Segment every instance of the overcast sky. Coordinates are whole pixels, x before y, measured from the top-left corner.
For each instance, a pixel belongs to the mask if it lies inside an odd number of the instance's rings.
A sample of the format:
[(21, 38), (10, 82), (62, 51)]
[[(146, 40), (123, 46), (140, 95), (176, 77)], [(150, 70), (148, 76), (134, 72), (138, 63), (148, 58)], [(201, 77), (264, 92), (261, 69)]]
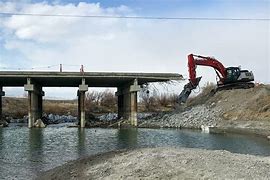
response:
[[(256, 82), (270, 83), (270, 21), (210, 21), (188, 20), (154, 20), (106, 19), (20, 16), (0, 16), (0, 70), (28, 69), (41, 70), (58, 70), (58, 64), (63, 63), (65, 71), (79, 71), (81, 63), (85, 66), (85, 71), (164, 72), (182, 73), (187, 79), (187, 55), (191, 53), (209, 56), (213, 56), (219, 60), (226, 66), (237, 66), (241, 65), (242, 69), (248, 69), (254, 72)], [(264, 18), (270, 18), (270, 0), (143, 0), (114, 0), (100, 1), (96, 0), (88, 1), (61, 0), (49, 1), (32, 0), (0, 1), (0, 12), (9, 12), (43, 14), (103, 15), (152, 16), (176, 17)], [(46, 89), (47, 96), (56, 97), (74, 98), (76, 94), (76, 89), (66, 89), (62, 92), (55, 88)], [(215, 72), (212, 68), (198, 67), (197, 74), (203, 76), (202, 84), (208, 81), (215, 82), (216, 78)], [(23, 95), (23, 89), (5, 88), (7, 95)], [(52, 65), (57, 65), (50, 68), (44, 68)]]

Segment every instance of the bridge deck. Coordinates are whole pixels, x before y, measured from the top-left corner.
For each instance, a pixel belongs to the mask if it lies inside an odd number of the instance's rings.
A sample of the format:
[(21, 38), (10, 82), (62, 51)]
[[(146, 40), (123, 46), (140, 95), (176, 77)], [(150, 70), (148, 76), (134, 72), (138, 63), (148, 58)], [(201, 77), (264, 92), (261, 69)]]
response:
[(183, 76), (179, 74), (175, 73), (126, 73), (118, 72), (120, 73), (110, 72), (85, 72), (83, 75), (79, 72), (46, 72), (38, 71), (40, 72), (32, 71), (0, 71), (0, 86), (22, 86), (27, 83), (27, 78), (31, 78), (34, 82), (39, 84), (44, 87), (78, 87), (81, 82), (82, 77), (84, 77), (89, 87), (118, 87), (131, 81), (137, 78), (139, 85), (149, 82), (161, 82), (173, 80), (183, 80)]

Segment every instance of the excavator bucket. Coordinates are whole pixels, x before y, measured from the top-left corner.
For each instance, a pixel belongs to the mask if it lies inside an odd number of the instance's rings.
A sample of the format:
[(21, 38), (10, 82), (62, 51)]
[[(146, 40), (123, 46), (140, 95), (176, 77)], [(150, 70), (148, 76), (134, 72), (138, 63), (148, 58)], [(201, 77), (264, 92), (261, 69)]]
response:
[(178, 103), (185, 103), (187, 100), (193, 89), (196, 89), (202, 77), (198, 77), (197, 79), (196, 77), (196, 82), (194, 85), (189, 79), (189, 83), (187, 83), (184, 87), (184, 88), (178, 97)]

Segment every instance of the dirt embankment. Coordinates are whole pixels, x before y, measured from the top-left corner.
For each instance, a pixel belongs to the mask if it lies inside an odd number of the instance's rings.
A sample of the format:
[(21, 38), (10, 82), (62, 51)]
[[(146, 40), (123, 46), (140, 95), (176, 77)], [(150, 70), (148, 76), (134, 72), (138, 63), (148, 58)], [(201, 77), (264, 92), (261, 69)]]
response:
[(210, 87), (204, 88), (201, 94), (196, 97), (190, 99), (186, 104), (179, 107), (178, 110), (171, 113), (165, 114), (150, 118), (139, 123), (139, 127), (166, 127), (189, 128), (201, 128), (201, 126), (213, 126), (226, 131), (249, 132), (257, 134), (269, 136), (270, 134), (270, 85), (261, 85), (254, 88), (248, 89), (240, 89), (219, 91), (213, 94)]
[(213, 108), (218, 107), (222, 108), (222, 112), (221, 117), (226, 120), (242, 120), (247, 121), (245, 120), (258, 121), (270, 121), (270, 85), (262, 85), (257, 87), (249, 89), (227, 90), (222, 91), (218, 92), (213, 96), (206, 101), (206, 105), (207, 105)]
[(71, 162), (51, 170), (40, 175), (37, 179), (64, 179), (135, 179), (270, 179), (270, 158), (249, 155), (235, 154), (221, 150), (214, 151), (208, 150), (194, 149), (180, 148), (182, 149), (166, 148), (155, 148), (151, 149), (139, 149), (131, 151), (113, 152), (95, 156)]

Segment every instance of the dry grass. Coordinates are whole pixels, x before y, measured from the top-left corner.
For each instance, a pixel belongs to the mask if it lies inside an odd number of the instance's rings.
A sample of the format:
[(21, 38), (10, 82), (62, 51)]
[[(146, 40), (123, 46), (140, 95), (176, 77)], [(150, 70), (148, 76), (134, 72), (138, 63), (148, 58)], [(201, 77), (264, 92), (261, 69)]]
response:
[(141, 94), (141, 100), (138, 104), (138, 108), (140, 112), (158, 112), (171, 111), (175, 108), (178, 96), (179, 95), (173, 94), (168, 94), (162, 93), (160, 94), (153, 94), (152, 96), (148, 96), (144, 94)]
[(253, 121), (255, 120), (270, 121), (270, 85), (260, 85), (254, 88), (246, 89), (239, 89), (218, 91), (218, 92), (214, 94), (212, 93), (213, 85), (208, 83), (203, 89), (202, 93), (195, 97), (189, 99), (186, 106), (192, 107), (201, 104), (205, 104), (211, 107), (218, 107), (222, 109), (222, 113), (220, 115), (223, 119), (228, 120), (249, 120)]
[(50, 113), (54, 114), (63, 115), (68, 115), (77, 116), (77, 100), (45, 100), (44, 102), (44, 106), (43, 111), (48, 114)]
[[(117, 98), (112, 91), (107, 90), (103, 92), (92, 91), (92, 92), (86, 94), (86, 114), (92, 114), (92, 113), (96, 114), (113, 112), (117, 112)], [(138, 110), (141, 112), (152, 112), (167, 111), (171, 111), (174, 107), (177, 99), (177, 95), (171, 94), (173, 95), (162, 94), (158, 95), (155, 95), (147, 98), (138, 103)], [(43, 112), (47, 114), (70, 115), (77, 116), (77, 109), (78, 107), (77, 100), (49, 100), (45, 99), (43, 102)], [(22, 118), (28, 114), (28, 102), (27, 98), (19, 98), (3, 97), (3, 115), (6, 116), (16, 118)]]
[(16, 118), (22, 118), (23, 116), (28, 114), (27, 98), (17, 98), (3, 97), (3, 116), (6, 116)]
[(265, 86), (264, 85), (250, 89), (244, 90), (232, 90), (219, 95), (220, 100), (219, 98), (215, 100), (219, 102), (219, 106), (222, 106), (225, 112), (225, 113), (221, 114), (224, 119), (247, 120), (261, 120), (270, 121), (270, 90), (269, 86)]
[[(67, 115), (69, 114), (75, 116), (77, 115), (77, 101), (75, 100), (44, 100), (43, 103), (43, 111), (48, 114), (50, 113), (54, 114), (63, 115)], [(21, 118), (26, 115), (28, 114), (28, 104), (27, 98), (20, 98), (4, 97), (3, 100), (3, 115), (6, 116), (16, 118)]]
[(207, 82), (209, 83), (205, 83), (207, 84), (201, 88), (201, 93), (194, 97), (190, 97), (187, 102), (187, 106), (194, 106), (198, 105), (203, 104), (211, 97), (214, 95), (214, 92), (216, 88), (216, 85), (213, 83)]
[[(103, 92), (98, 92), (94, 91), (92, 92), (87, 94), (86, 99), (86, 114), (95, 113), (101, 113), (116, 112), (117, 110), (117, 100), (113, 92), (107, 90)], [(43, 102), (43, 112), (47, 114), (69, 115), (76, 116), (77, 116), (78, 108), (78, 104), (77, 100), (48, 100), (46, 98)], [(28, 114), (28, 102), (27, 98), (20, 98), (4, 97), (3, 100), (3, 115), (8, 117), (17, 118), (23, 118), (24, 116)]]

